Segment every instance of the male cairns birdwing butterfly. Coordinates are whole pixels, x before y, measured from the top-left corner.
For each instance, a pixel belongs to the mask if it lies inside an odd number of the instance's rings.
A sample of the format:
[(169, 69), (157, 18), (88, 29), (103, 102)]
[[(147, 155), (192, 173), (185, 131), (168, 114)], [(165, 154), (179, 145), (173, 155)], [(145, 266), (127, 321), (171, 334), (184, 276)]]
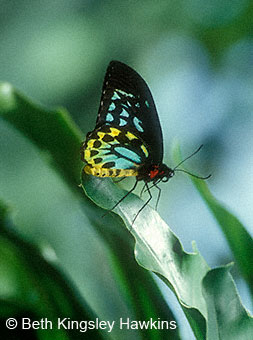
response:
[(150, 189), (154, 186), (159, 190), (157, 202), (159, 201), (161, 189), (156, 185), (160, 182), (167, 182), (178, 171), (186, 172), (190, 175), (200, 179), (208, 179), (210, 175), (206, 177), (197, 176), (182, 169), (178, 168), (183, 162), (191, 157), (201, 149), (202, 145), (193, 153), (182, 161), (176, 167), (172, 168), (163, 163), (163, 143), (162, 132), (157, 112), (152, 95), (146, 83), (138, 73), (128, 66), (118, 61), (111, 61), (107, 69), (104, 81), (99, 109), (95, 129), (87, 134), (86, 139), (81, 147), (81, 158), (87, 164), (84, 168), (85, 173), (99, 177), (110, 177), (125, 178), (131, 176), (136, 176), (136, 181), (132, 189), (113, 206), (112, 210), (135, 189), (139, 180), (144, 182), (144, 189), (148, 192), (149, 198), (135, 216), (133, 223), (139, 214), (150, 201), (152, 197)]

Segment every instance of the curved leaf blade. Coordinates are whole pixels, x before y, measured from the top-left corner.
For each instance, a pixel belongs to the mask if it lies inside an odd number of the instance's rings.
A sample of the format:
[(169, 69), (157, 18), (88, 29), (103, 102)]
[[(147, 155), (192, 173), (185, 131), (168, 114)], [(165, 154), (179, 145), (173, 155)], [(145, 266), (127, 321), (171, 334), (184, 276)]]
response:
[(236, 289), (235, 285), (229, 272), (231, 266), (229, 265), (210, 270), (207, 274), (203, 281), (203, 291), (208, 307), (208, 317), (207, 340), (218, 339), (225, 339), (238, 340), (236, 339), (248, 340), (252, 339), (253, 329), (253, 320), (246, 312), (242, 305)]
[[(173, 290), (176, 294), (180, 303), (187, 311), (186, 315), (196, 335), (199, 334), (198, 339), (203, 339), (206, 331), (205, 324), (205, 318), (207, 315), (205, 301), (202, 295), (202, 290), (201, 281), (206, 274), (209, 268), (199, 253), (188, 254), (183, 251), (181, 244), (174, 234), (165, 223), (153, 209), (147, 206), (143, 212), (138, 217), (135, 222), (133, 227), (131, 227), (135, 214), (142, 206), (144, 202), (131, 193), (124, 201), (117, 206), (115, 212), (120, 215), (135, 238), (136, 242), (135, 251), (136, 260), (141, 266), (158, 274)], [(109, 179), (101, 179), (91, 176), (89, 176), (82, 172), (82, 184), (86, 193), (96, 204), (105, 209), (110, 209), (126, 192), (120, 189)]]
[(192, 180), (194, 184), (198, 191), (217, 221), (221, 228), (225, 236), (232, 251), (236, 261), (250, 289), (253, 297), (253, 264), (252, 260), (253, 258), (253, 239), (246, 229), (242, 224), (237, 217), (236, 217), (225, 208), (212, 194), (208, 188), (207, 184), (204, 181), (200, 181), (193, 178)]
[[(180, 242), (174, 234), (165, 223), (153, 209), (147, 206), (138, 217), (133, 226), (131, 224), (135, 215), (143, 205), (142, 201), (134, 195), (131, 194), (116, 207), (115, 212), (122, 217), (126, 225), (136, 240), (135, 251), (136, 260), (143, 267), (154, 272), (167, 283), (167, 284), (175, 293), (185, 313), (197, 339), (205, 339), (207, 335), (209, 339), (223, 339), (217, 336), (216, 317), (209, 313), (215, 301), (215, 296), (212, 300), (203, 294), (203, 280), (212, 271), (198, 252), (194, 245), (194, 253), (189, 254), (184, 251)], [(83, 171), (82, 176), (82, 185), (85, 192), (96, 204), (105, 209), (109, 210), (126, 192), (120, 189), (109, 179), (101, 179), (86, 175)], [(224, 305), (229, 304), (232, 298), (238, 304), (243, 312), (242, 318), (242, 322), (250, 325), (238, 331), (246, 340), (249, 329), (253, 332), (252, 321), (240, 304), (239, 298), (235, 291), (233, 281), (231, 276), (225, 277), (226, 285), (221, 285), (219, 293), (224, 298)], [(222, 327), (229, 333), (230, 324), (226, 322)], [(207, 278), (205, 282), (209, 282)]]

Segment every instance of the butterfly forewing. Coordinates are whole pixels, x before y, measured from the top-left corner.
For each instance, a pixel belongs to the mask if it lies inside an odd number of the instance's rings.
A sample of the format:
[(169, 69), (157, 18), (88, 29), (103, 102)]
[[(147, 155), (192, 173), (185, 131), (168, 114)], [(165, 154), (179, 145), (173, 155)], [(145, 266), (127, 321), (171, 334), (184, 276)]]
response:
[[(163, 152), (163, 145), (161, 128), (153, 99), (150, 91), (144, 80), (133, 69), (122, 63), (117, 61), (112, 61), (109, 65), (106, 74), (103, 86), (102, 94), (99, 111), (96, 124), (96, 129), (105, 126), (111, 126), (116, 128), (125, 133), (133, 133), (136, 137), (140, 139), (139, 145), (143, 145), (147, 149), (148, 157), (145, 153), (145, 162), (159, 164), (162, 162)], [(129, 149), (122, 141), (121, 147)], [(131, 151), (138, 153), (137, 148)]]

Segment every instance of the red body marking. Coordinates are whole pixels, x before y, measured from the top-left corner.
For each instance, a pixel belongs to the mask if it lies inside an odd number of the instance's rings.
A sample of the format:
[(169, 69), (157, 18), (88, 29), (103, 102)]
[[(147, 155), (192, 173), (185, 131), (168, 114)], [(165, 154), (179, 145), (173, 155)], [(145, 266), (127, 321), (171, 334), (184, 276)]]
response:
[(157, 169), (150, 171), (150, 178), (152, 179), (157, 176), (157, 175), (159, 172), (159, 170)]

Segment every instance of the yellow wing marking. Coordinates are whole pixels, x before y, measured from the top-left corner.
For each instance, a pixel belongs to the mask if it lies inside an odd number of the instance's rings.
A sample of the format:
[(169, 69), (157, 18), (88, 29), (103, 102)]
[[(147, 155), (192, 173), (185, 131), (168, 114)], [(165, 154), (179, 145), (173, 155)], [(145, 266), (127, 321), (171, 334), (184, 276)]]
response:
[(115, 137), (119, 135), (121, 131), (115, 128), (110, 127), (112, 128), (110, 128), (111, 133), (108, 133), (112, 136)]
[(92, 149), (93, 147), (93, 145), (95, 141), (96, 140), (92, 139), (87, 142), (87, 146), (86, 150), (87, 148)]
[(100, 140), (107, 134), (103, 132), (99, 132), (97, 133), (99, 137), (99, 141)]
[(139, 138), (135, 136), (135, 135), (128, 131), (126, 134), (126, 137), (130, 140), (134, 139), (138, 139)]
[(145, 146), (142, 144), (141, 147), (142, 150), (147, 158), (148, 158), (149, 153), (148, 152)]

